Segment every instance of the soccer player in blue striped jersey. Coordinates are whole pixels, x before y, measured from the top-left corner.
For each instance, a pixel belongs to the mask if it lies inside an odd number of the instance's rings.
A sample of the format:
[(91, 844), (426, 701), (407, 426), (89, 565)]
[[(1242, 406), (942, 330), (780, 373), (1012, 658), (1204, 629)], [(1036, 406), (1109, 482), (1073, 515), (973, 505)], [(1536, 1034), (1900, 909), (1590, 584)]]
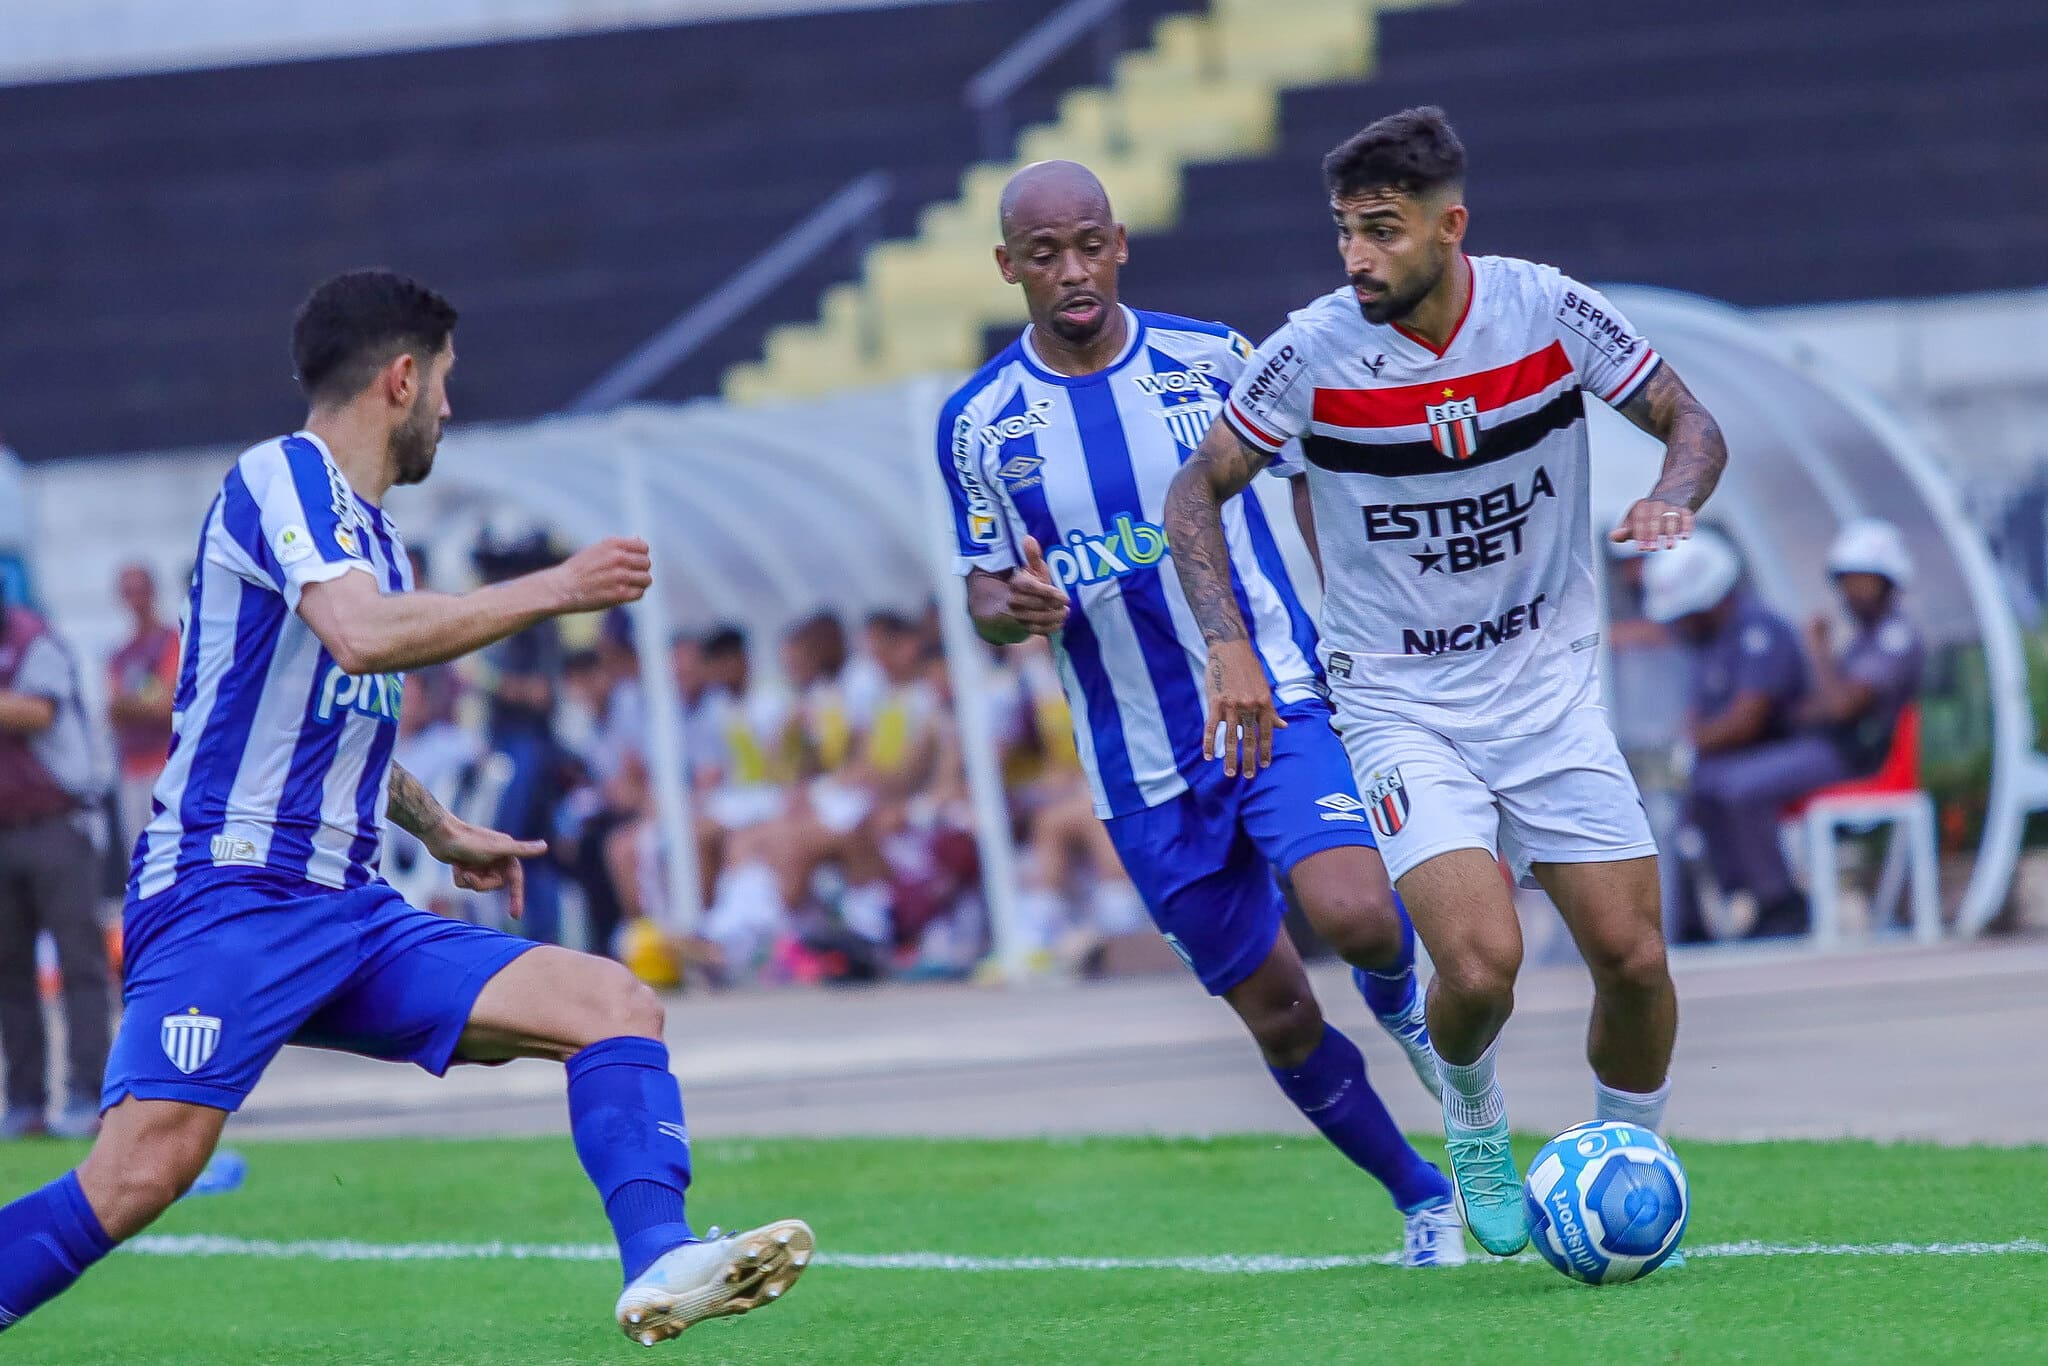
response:
[(540, 1056), (565, 1062), (573, 1142), (618, 1237), (626, 1286), (613, 1312), (626, 1336), (651, 1345), (704, 1318), (745, 1312), (777, 1297), (796, 1279), (814, 1246), (809, 1228), (791, 1219), (727, 1238), (697, 1239), (683, 1214), (691, 1160), (679, 1090), (668, 1066), (660, 1001), (620, 965), (413, 909), (378, 874), (379, 832), (387, 812), (472, 890), (505, 890), (519, 914), (522, 859), (546, 847), (465, 824), (391, 761), (406, 670), (457, 658), (549, 617), (636, 601), (652, 579), (647, 545), (624, 537), (596, 542), (557, 567), (459, 596), (414, 592), (400, 535), (381, 505), (388, 489), (427, 477), (445, 420), (455, 312), (439, 295), (392, 273), (363, 270), (321, 284), (297, 315), (292, 350), (311, 411), (303, 431), (250, 448), (231, 467), (203, 525), (185, 616), (172, 748), (136, 851), (125, 910), (125, 1015), (103, 1083), (101, 1136), (79, 1169), (0, 1209), (0, 1331), (58, 1294), (114, 1246), (148, 1226), (197, 1179), (224, 1127), (277, 1052), (289, 1042), (414, 1063), (439, 1076), (452, 1064)]
[(1228, 326), (1124, 308), (1116, 284), (1127, 242), (1096, 176), (1077, 163), (1053, 161), (1023, 168), (1004, 189), (997, 262), (1006, 281), (1022, 286), (1032, 324), (950, 398), (938, 423), (937, 456), (950, 495), (970, 610), (983, 637), (1001, 645), (1035, 634), (1050, 637), (1097, 810), (1156, 925), (1206, 987), (1240, 1014), (1283, 1092), (1348, 1158), (1380, 1180), (1407, 1217), (1406, 1265), (1452, 1265), (1466, 1258), (1448, 1179), (1409, 1146), (1369, 1084), (1360, 1050), (1324, 1018), (1283, 922), (1276, 872), (1289, 878), (1308, 919), (1353, 967), (1363, 995), (1434, 1095), (1437, 1076), (1415, 980), (1413, 933), (1390, 888), (1322, 691), (1312, 622), (1297, 600), (1272, 531), (1254, 498), (1234, 499), (1227, 513), (1236, 594), (1288, 724), (1266, 752), (1213, 747), (1205, 733), (1205, 644), (1168, 563), (1161, 521), (1166, 490), (1234, 386), (1251, 347)]

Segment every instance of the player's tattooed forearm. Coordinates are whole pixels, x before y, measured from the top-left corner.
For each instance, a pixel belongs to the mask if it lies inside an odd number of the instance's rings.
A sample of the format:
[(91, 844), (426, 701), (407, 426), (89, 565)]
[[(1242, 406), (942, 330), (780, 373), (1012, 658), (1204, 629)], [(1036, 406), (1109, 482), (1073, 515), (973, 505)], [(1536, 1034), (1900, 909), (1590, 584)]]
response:
[(388, 815), (395, 824), (417, 836), (423, 836), (441, 826), (448, 816), (446, 809), (416, 778), (394, 762), (391, 767), (388, 785)]
[(1248, 638), (1236, 601), (1228, 551), (1221, 520), (1221, 502), (1243, 490), (1270, 457), (1245, 443), (1218, 423), (1195, 455), (1182, 468), (1171, 484), (1164, 512), (1165, 527), (1184, 594), (1206, 641), (1211, 643)]
[(1663, 471), (1651, 497), (1697, 511), (1706, 502), (1719, 481), (1727, 460), (1726, 444), (1718, 425), (1668, 363), (1660, 361), (1648, 381), (1619, 409), (1623, 416), (1667, 445)]

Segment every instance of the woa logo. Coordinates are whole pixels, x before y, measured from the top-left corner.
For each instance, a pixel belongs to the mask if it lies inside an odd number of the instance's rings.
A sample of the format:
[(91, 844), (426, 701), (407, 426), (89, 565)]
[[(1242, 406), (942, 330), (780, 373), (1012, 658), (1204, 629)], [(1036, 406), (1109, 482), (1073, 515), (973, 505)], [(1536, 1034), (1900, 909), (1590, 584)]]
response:
[(375, 674), (358, 677), (344, 673), (338, 665), (331, 665), (322, 683), (315, 715), (320, 722), (333, 722), (338, 712), (350, 711), (395, 724), (399, 721), (402, 701), (403, 674)]
[(1064, 587), (1086, 586), (1124, 577), (1159, 564), (1170, 549), (1162, 527), (1148, 522), (1135, 522), (1129, 514), (1119, 514), (1109, 535), (1090, 537), (1079, 531), (1069, 532), (1063, 544), (1046, 552), (1045, 560), (1056, 581)]

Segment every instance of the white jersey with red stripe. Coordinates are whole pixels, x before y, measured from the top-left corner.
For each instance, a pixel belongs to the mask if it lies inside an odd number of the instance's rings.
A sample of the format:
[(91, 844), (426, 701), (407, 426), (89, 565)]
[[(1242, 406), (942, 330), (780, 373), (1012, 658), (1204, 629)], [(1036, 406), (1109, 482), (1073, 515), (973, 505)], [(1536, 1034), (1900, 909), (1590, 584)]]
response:
[(1584, 695), (1592, 676), (1598, 638), (1584, 393), (1618, 406), (1637, 391), (1659, 364), (1655, 351), (1601, 295), (1550, 267), (1509, 257), (1471, 257), (1472, 293), (1467, 312), (1441, 351), (1402, 326), (1369, 323), (1348, 285), (1295, 312), (1256, 352), (1224, 412), (1243, 440), (1277, 457), (1288, 439), (1300, 437), (1326, 583), (1321, 628), (1323, 658), (1333, 689), (1365, 688), (1378, 703), (1451, 736), (1525, 734), (1548, 729)]

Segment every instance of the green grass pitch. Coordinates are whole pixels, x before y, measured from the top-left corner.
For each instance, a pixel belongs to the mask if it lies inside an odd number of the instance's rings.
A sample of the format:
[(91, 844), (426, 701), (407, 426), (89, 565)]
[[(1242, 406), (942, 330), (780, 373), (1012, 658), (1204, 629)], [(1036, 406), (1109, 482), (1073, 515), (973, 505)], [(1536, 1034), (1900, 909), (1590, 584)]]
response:
[[(1529, 1261), (1426, 1273), (1379, 1267), (1221, 1275), (1183, 1270), (898, 1270), (819, 1264), (784, 1302), (745, 1318), (704, 1324), (659, 1352), (689, 1363), (911, 1363), (1618, 1362), (2048, 1362), (2048, 1256), (2037, 1250), (1980, 1255), (1705, 1256), (1633, 1286), (1589, 1290)], [(735, 1226), (793, 1213), (814, 1223), (824, 1254), (945, 1253), (971, 1257), (1161, 1258), (1233, 1254), (1360, 1255), (1397, 1249), (1400, 1222), (1378, 1190), (1318, 1141), (1232, 1137), (1213, 1141), (1114, 1139), (1062, 1142), (774, 1141), (701, 1143), (692, 1217)], [(118, 1252), (68, 1295), (0, 1338), (0, 1360), (49, 1366), (166, 1363), (563, 1363), (657, 1358), (618, 1335), (608, 1315), (619, 1285), (614, 1262), (565, 1260), (349, 1261), (148, 1255)], [(346, 1239), (369, 1243), (603, 1243), (609, 1236), (567, 1141), (250, 1143), (244, 1190), (183, 1202), (152, 1232), (271, 1240)], [(2048, 1237), (2048, 1149), (1986, 1150), (1834, 1143), (1680, 1144), (1695, 1199), (1687, 1246), (2000, 1242)], [(79, 1156), (75, 1146), (41, 1143), (0, 1147), (0, 1200), (54, 1175)]]

